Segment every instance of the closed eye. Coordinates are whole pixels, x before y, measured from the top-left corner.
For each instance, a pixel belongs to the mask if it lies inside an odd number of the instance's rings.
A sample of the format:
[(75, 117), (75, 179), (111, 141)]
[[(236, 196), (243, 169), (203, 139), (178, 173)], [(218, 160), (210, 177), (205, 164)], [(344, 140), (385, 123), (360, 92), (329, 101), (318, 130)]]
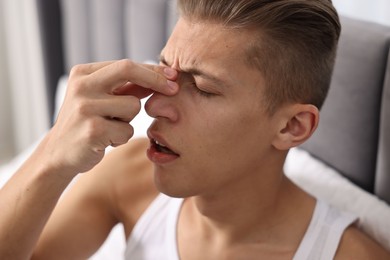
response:
[(192, 85), (197, 93), (202, 96), (207, 97), (212, 97), (217, 95), (217, 94), (205, 91), (199, 88), (196, 84), (197, 83), (192, 83)]

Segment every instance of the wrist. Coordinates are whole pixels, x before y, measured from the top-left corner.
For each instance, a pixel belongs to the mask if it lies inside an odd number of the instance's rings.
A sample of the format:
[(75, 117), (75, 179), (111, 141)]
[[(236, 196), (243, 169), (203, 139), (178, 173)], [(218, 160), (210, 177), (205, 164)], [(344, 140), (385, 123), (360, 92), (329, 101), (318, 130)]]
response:
[(50, 132), (41, 142), (28, 160), (27, 162), (29, 165), (29, 169), (36, 173), (40, 175), (46, 176), (51, 175), (61, 178), (65, 181), (71, 181), (79, 172), (73, 166), (66, 163), (65, 159), (65, 155), (60, 155), (57, 149), (53, 148), (54, 147), (50, 140)]

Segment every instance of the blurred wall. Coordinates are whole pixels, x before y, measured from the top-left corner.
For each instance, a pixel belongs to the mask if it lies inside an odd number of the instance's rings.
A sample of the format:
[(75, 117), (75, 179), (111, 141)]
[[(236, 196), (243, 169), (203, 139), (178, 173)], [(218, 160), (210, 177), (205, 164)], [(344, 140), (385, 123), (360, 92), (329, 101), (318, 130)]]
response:
[(388, 25), (390, 26), (390, 0), (333, 0), (333, 2), (340, 14), (355, 18), (361, 19), (382, 24)]
[[(0, 164), (4, 162), (27, 147), (48, 130), (50, 124), (46, 88), (48, 75), (43, 66), (42, 41), (40, 34), (38, 23), (37, 0), (0, 0)], [(390, 25), (390, 0), (332, 0), (340, 14), (384, 24)], [(71, 0), (64, 0), (63, 2), (69, 4)], [(72, 0), (76, 3), (80, 1)]]
[(9, 85), (9, 79), (8, 68), (6, 60), (5, 35), (4, 25), (4, 17), (3, 10), (0, 5), (0, 164), (5, 161), (12, 157), (15, 152), (14, 147), (13, 124), (12, 118), (11, 116), (12, 112), (11, 110), (12, 108), (10, 100), (10, 90), (7, 86)]
[(49, 121), (48, 109), (45, 86), (45, 73), (43, 69), (42, 44), (40, 42), (36, 1), (34, 0), (0, 0), (0, 70), (2, 71), (0, 75), (0, 99), (1, 103), (0, 122), (1, 126), (0, 137), (0, 163), (23, 150), (27, 147), (48, 130), (50, 119)]

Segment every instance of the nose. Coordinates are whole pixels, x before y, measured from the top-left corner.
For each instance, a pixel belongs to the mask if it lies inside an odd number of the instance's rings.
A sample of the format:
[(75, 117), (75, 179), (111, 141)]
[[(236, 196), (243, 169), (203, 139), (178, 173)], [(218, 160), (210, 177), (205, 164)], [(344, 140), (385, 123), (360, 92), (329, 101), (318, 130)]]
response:
[(156, 92), (151, 96), (145, 104), (145, 110), (148, 115), (154, 118), (163, 118), (167, 119), (172, 122), (177, 122), (179, 119), (179, 111), (174, 101), (175, 96), (166, 96), (162, 94)]

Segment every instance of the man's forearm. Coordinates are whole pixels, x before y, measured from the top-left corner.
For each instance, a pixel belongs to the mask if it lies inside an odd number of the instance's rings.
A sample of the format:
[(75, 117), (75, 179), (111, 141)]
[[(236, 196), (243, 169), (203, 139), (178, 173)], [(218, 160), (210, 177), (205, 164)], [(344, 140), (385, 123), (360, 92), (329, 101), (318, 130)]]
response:
[(42, 231), (50, 215), (62, 193), (72, 179), (69, 174), (65, 175), (42, 166), (43, 162), (39, 160), (39, 150), (15, 173), (13, 178), (0, 190), (0, 259), (28, 259), (31, 255)]
[(120, 60), (79, 65), (75, 66), (70, 73), (65, 99), (54, 125), (32, 156), (13, 177), (0, 192), (0, 259), (22, 259), (29, 258), (50, 215), (63, 191), (77, 173), (81, 173), (89, 171), (103, 159), (106, 147), (124, 145), (132, 137), (134, 130), (130, 123), (139, 112), (141, 108), (140, 100), (155, 92), (170, 96), (178, 94), (179, 86), (176, 82), (178, 75), (176, 70), (162, 66), (157, 66), (138, 64), (129, 60)]

